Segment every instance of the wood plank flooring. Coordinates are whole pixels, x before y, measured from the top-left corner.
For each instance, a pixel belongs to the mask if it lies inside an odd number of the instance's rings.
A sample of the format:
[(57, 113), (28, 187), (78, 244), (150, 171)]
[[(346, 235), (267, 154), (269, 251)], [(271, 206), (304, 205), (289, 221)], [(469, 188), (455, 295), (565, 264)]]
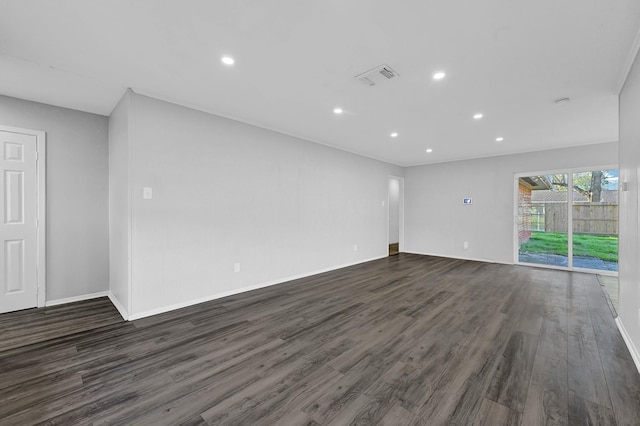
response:
[(38, 309), (31, 309), (0, 315), (0, 353), (6, 350), (74, 334), (122, 322), (122, 318), (114, 306), (109, 302), (107, 297), (71, 303)]
[(610, 306), (614, 313), (614, 317), (617, 316), (617, 310), (619, 307), (619, 286), (618, 277), (616, 276), (598, 275), (599, 280), (605, 291), (609, 297), (608, 304), (609, 302)]
[(76, 303), (46, 312), (35, 310), (0, 315), (0, 425), (345, 425), (349, 424), (382, 425), (640, 425), (640, 377), (619, 333), (595, 275), (422, 256), (400, 253), (399, 255), (218, 300), (129, 323), (120, 320), (107, 299)]

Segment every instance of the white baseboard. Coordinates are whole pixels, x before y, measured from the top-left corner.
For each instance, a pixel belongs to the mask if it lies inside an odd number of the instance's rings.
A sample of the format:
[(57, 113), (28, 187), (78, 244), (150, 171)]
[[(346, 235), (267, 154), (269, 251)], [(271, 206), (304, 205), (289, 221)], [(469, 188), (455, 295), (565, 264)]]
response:
[(481, 258), (461, 257), (454, 256), (442, 254), (427, 253), (423, 252), (414, 251), (406, 250), (401, 251), (404, 253), (426, 256), (439, 257), (451, 259), (464, 260), (480, 262), (489, 263), (493, 263), (509, 265), (513, 265), (513, 262), (506, 262), (497, 260), (485, 259)]
[(640, 373), (640, 353), (636, 347), (619, 317), (615, 318), (616, 323), (627, 346), (637, 369)]
[(159, 314), (206, 302), (246, 292), (279, 284), (294, 280), (340, 269), (388, 257), (384, 255), (337, 266), (330, 267), (314, 271), (267, 282), (255, 285), (232, 290), (187, 301), (142, 312), (133, 314), (128, 317), (128, 320), (131, 321)]
[(108, 296), (110, 300), (114, 306), (118, 311), (125, 321), (129, 320), (128, 312), (127, 311), (122, 304), (112, 292), (108, 292)]
[(59, 305), (69, 303), (87, 300), (108, 296), (109, 292), (105, 291), (104, 292), (100, 292), (89, 294), (61, 299), (46, 301), (45, 304), (46, 307)]

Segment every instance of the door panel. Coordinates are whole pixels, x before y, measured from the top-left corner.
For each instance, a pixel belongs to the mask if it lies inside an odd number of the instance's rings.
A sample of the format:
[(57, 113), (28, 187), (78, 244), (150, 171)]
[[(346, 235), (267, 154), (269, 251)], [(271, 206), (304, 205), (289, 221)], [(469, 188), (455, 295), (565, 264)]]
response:
[(527, 176), (518, 178), (518, 262), (529, 263), (563, 267), (568, 267), (568, 219), (567, 215), (568, 199), (567, 184), (568, 174), (551, 174), (549, 175)]
[(37, 306), (37, 196), (36, 163), (37, 138), (33, 135), (4, 131), (0, 131), (0, 142), (2, 146), (0, 153), (0, 186), (2, 193), (0, 200), (0, 210), (2, 217), (0, 224), (0, 313), (29, 308)]
[(7, 240), (5, 243), (5, 257), (4, 261), (6, 285), (6, 294), (20, 293), (25, 291), (25, 261), (24, 257), (25, 240)]
[(618, 271), (618, 170), (610, 169), (579, 172), (573, 173), (573, 180), (574, 194), (572, 206), (573, 227), (573, 267), (605, 271)]
[(5, 219), (4, 224), (24, 224), (24, 213), (23, 209), (24, 203), (24, 185), (23, 172), (14, 170), (5, 170), (5, 175), (4, 179), (5, 183)]

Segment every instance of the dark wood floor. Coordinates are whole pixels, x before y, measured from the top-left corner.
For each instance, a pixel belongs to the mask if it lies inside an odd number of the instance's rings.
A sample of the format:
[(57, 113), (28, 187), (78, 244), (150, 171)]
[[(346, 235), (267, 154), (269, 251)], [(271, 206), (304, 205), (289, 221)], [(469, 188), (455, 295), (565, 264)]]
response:
[[(10, 336), (0, 353), (0, 425), (53, 424), (192, 425), (217, 424), (252, 425), (313, 425), (340, 424), (437, 425), (441, 424), (534, 425), (551, 424), (640, 425), (640, 377), (618, 331), (595, 275), (402, 254), (392, 257), (128, 323), (114, 320), (116, 313), (106, 300), (86, 302), (98, 316), (94, 321), (81, 304), (60, 308), (78, 312), (77, 329), (71, 314), (60, 320), (50, 313), (51, 324), (34, 328), (30, 319), (48, 316), (27, 311), (0, 316), (1, 337)], [(22, 345), (15, 345), (20, 323), (24, 337)]]
[(0, 356), (9, 349), (16, 348), (64, 337), (118, 323), (122, 323), (122, 318), (116, 309), (106, 297), (82, 302), (72, 303), (39, 309), (29, 309), (8, 314), (0, 315)]

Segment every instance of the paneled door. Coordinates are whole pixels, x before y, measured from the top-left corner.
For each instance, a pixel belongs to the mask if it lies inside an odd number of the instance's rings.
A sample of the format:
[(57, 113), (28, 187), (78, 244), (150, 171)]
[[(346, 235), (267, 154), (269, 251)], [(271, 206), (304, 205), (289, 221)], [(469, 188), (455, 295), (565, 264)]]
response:
[(0, 313), (30, 308), (38, 306), (38, 206), (37, 153), (38, 141), (36, 135), (0, 130), (0, 186), (2, 193), (0, 200), (0, 212), (1, 216), (0, 233)]

